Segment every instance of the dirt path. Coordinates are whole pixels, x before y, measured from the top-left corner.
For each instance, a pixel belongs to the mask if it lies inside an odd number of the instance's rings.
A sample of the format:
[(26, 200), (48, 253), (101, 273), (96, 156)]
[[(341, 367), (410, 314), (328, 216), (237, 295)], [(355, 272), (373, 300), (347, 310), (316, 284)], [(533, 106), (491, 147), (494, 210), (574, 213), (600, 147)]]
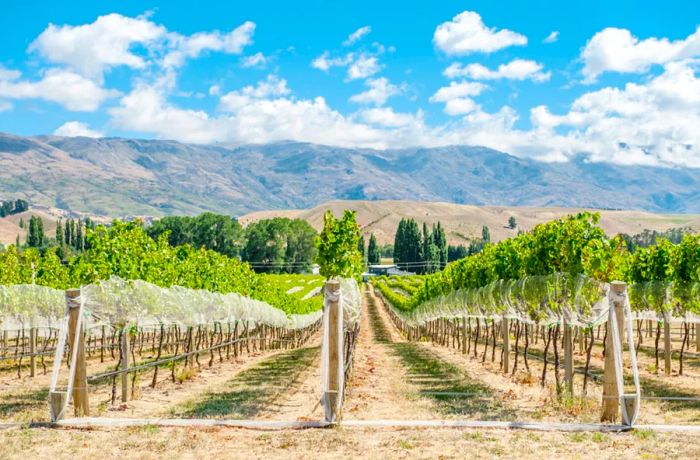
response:
[(419, 388), (409, 382), (407, 371), (400, 358), (393, 353), (391, 348), (393, 344), (402, 342), (398, 332), (390, 326), (384, 310), (377, 307), (376, 300), (371, 292), (364, 291), (360, 330), (355, 353), (353, 374), (350, 380), (343, 412), (344, 419), (435, 419), (437, 415), (429, 402), (418, 397)]

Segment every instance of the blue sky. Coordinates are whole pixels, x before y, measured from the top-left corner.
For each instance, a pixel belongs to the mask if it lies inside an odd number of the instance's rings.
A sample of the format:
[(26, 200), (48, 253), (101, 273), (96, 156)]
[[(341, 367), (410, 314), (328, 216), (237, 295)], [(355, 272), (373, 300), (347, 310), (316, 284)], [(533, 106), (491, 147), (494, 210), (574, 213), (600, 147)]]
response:
[(697, 75), (700, 59), (700, 4), (690, 1), (661, 2), (623, 1), (555, 2), (551, 1), (331, 2), (148, 2), (28, 2), (6, 1), (0, 21), (4, 44), (0, 49), (0, 131), (25, 135), (44, 134), (162, 138), (201, 143), (261, 143), (288, 139), (344, 146), (383, 148), (461, 144), (482, 145), (546, 161), (565, 161), (582, 153), (592, 161), (700, 167), (700, 80)]

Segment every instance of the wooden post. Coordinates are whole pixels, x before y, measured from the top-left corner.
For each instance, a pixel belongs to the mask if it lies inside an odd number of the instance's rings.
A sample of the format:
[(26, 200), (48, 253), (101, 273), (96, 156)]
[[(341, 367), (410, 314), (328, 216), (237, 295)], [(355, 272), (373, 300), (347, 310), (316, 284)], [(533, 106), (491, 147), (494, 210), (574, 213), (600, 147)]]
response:
[(129, 367), (129, 340), (128, 329), (124, 327), (121, 337), (121, 341), (120, 346), (122, 357), (121, 389), (121, 399), (124, 403), (128, 401), (128, 391), (129, 387), (128, 380), (128, 374), (126, 371)]
[(326, 304), (328, 309), (328, 331), (324, 334), (328, 341), (328, 385), (327, 392), (325, 396), (325, 411), (326, 421), (333, 422), (337, 420), (338, 416), (337, 410), (338, 399), (342, 397), (339, 379), (339, 366), (343, 366), (342, 351), (338, 345), (341, 343), (338, 337), (340, 316), (339, 311), (342, 307), (339, 302), (340, 296), (340, 283), (336, 280), (330, 280), (326, 282), (325, 293), (327, 300)]
[(696, 347), (696, 351), (700, 351), (700, 323), (699, 323), (695, 325), (695, 333)]
[(36, 373), (36, 352), (37, 330), (36, 326), (29, 329), (30, 331), (30, 377), (34, 377)]
[(468, 330), (467, 329), (467, 317), (462, 318), (462, 354), (466, 354), (467, 352), (467, 340), (468, 342), (467, 334)]
[(565, 373), (564, 380), (566, 388), (570, 396), (573, 396), (573, 350), (572, 331), (572, 327), (564, 320), (564, 329), (563, 333), (564, 347), (564, 357)]
[(502, 369), (504, 373), (508, 374), (509, 372), (509, 322), (508, 318), (503, 318), (501, 322), (502, 328), (503, 352)]
[(85, 341), (84, 326), (83, 324), (78, 332), (78, 338), (76, 343), (76, 332), (78, 325), (80, 310), (79, 298), (81, 293), (79, 289), (70, 289), (65, 292), (66, 299), (69, 309), (69, 324), (68, 333), (70, 352), (71, 358), (74, 350), (77, 352), (76, 363), (74, 374), (72, 396), (76, 416), (89, 416), (89, 406), (86, 365), (85, 352)]
[(607, 336), (605, 346), (605, 357), (604, 364), (602, 413), (601, 420), (605, 422), (612, 422), (617, 419), (619, 411), (619, 396), (615, 372), (615, 366), (614, 349), (611, 322), (612, 314), (617, 318), (618, 334), (622, 345), (622, 332), (624, 325), (623, 299), (627, 286), (624, 282), (615, 281), (611, 283), (609, 320), (606, 324), (607, 332)]
[(57, 391), (53, 392), (50, 392), (49, 397), (50, 411), (51, 421), (57, 421), (65, 418), (65, 414), (62, 414), (61, 411), (66, 403), (67, 396), (67, 392), (63, 391)]
[(671, 362), (672, 354), (671, 337), (671, 333), (670, 314), (664, 312), (664, 361), (665, 375), (670, 377), (671, 373)]

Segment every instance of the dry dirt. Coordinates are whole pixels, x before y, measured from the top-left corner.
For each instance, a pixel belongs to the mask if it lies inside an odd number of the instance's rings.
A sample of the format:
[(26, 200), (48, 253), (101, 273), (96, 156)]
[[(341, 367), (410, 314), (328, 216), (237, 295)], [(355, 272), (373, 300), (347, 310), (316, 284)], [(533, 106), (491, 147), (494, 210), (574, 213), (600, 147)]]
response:
[[(379, 428), (343, 427), (331, 429), (262, 431), (227, 428), (167, 428), (147, 426), (134, 428), (81, 430), (71, 429), (20, 428), (0, 430), (0, 441), (3, 445), (2, 458), (68, 458), (72, 459), (113, 457), (186, 459), (207, 457), (252, 459), (259, 458), (494, 458), (498, 457), (531, 459), (554, 458), (700, 458), (700, 442), (695, 435), (684, 433), (659, 433), (642, 430), (626, 433), (574, 433), (462, 428)], [(464, 356), (458, 351), (426, 343), (409, 343), (402, 338), (369, 290), (365, 295), (353, 374), (350, 380), (344, 410), (344, 420), (467, 418), (499, 417), (492, 409), (498, 409), (505, 419), (511, 416), (549, 420), (566, 420), (568, 416), (541, 410), (547, 405), (548, 393), (536, 384), (523, 386), (518, 373), (515, 377), (503, 375), (495, 364)], [(147, 391), (118, 416), (165, 414), (174, 407), (189, 408), (194, 403), (252, 383), (250, 376), (263, 368), (274, 368), (284, 359), (291, 360), (289, 374), (269, 374), (270, 384), (278, 384), (275, 379), (289, 379), (281, 390), (267, 394), (263, 408), (255, 410), (253, 418), (265, 420), (305, 420), (322, 418), (322, 411), (317, 405), (319, 395), (318, 337), (295, 355), (281, 351), (271, 355), (249, 357), (242, 363), (217, 363), (211, 370), (205, 367), (192, 379), (175, 389), (165, 382), (151, 393)], [(425, 388), (443, 388), (455, 375), (467, 382), (477, 382), (481, 391), (492, 392), (492, 401), (476, 408), (455, 400), (432, 397), (425, 393)], [(529, 362), (535, 375), (542, 364), (533, 360)], [(415, 358), (424, 364), (419, 368), (410, 360)]]

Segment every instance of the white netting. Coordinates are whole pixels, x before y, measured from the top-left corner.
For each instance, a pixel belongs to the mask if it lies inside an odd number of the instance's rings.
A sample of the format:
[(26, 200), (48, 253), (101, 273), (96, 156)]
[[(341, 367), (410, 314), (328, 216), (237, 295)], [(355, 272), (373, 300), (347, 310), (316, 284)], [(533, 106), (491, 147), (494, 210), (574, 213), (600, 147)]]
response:
[[(301, 315), (288, 315), (283, 311), (264, 302), (234, 293), (225, 294), (176, 286), (164, 288), (139, 280), (124, 280), (113, 276), (108, 280), (82, 287), (80, 296), (83, 300), (86, 329), (103, 324), (118, 327), (132, 325), (142, 328), (151, 328), (166, 324), (177, 324), (185, 326), (195, 326), (218, 322), (229, 322), (240, 321), (289, 329), (304, 328), (318, 320), (323, 313), (319, 311)], [(66, 304), (64, 291), (33, 285), (0, 286), (0, 330), (13, 330), (31, 327), (49, 327), (58, 328), (63, 319)]]
[(12, 285), (8, 286), (0, 285), (0, 330), (10, 331), (35, 327), (40, 328), (57, 328), (63, 318), (66, 303), (64, 291), (52, 289), (47, 287), (35, 285)]
[(581, 275), (573, 276), (560, 273), (546, 276), (532, 276), (517, 280), (498, 280), (480, 288), (470, 289), (461, 289), (427, 300), (409, 312), (394, 308), (396, 314), (411, 325), (418, 325), (440, 318), (462, 318), (466, 317), (492, 319), (505, 318), (516, 319), (523, 322), (549, 324), (564, 321), (569, 325), (586, 327), (604, 322), (609, 308), (606, 295), (609, 288), (606, 284)]

